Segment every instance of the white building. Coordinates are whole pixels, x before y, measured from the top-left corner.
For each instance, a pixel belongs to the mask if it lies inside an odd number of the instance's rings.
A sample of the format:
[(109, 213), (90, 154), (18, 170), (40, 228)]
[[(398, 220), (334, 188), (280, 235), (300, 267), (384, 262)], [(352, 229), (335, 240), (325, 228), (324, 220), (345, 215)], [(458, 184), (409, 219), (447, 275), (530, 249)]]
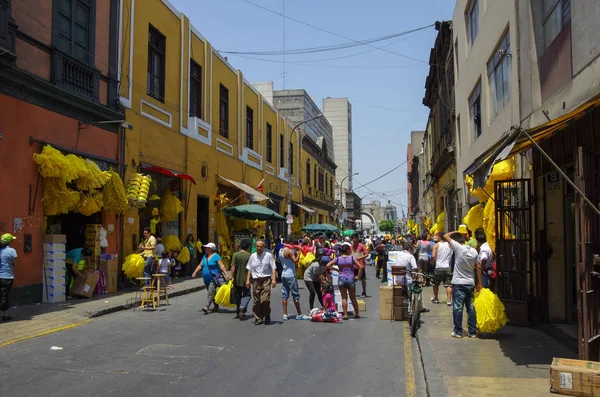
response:
[[(352, 190), (353, 186), (352, 181), (353, 168), (352, 167), (352, 106), (347, 98), (328, 98), (323, 99), (323, 113), (332, 126), (333, 130), (333, 142), (334, 160), (338, 168), (336, 170), (336, 198), (341, 196), (342, 205), (345, 206), (346, 195), (341, 193)], [(340, 186), (342, 190), (340, 193)]]

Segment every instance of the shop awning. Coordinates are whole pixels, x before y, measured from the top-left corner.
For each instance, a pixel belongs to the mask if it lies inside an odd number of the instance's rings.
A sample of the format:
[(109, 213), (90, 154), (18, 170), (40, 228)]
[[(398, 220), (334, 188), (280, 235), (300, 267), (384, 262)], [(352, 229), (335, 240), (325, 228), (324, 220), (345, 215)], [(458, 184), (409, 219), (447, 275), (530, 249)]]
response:
[(243, 183), (234, 181), (218, 175), (218, 177), (224, 180), (230, 184), (234, 186), (243, 191), (251, 196), (252, 196), (252, 201), (258, 201), (269, 200), (269, 198), (257, 190)]
[(196, 185), (194, 178), (189, 175), (185, 173), (181, 173), (157, 166), (144, 163), (140, 163), (140, 168), (145, 172), (150, 172), (159, 174), (174, 178), (183, 179), (187, 180)]
[(254, 219), (262, 220), (283, 221), (287, 219), (276, 212), (266, 207), (256, 204), (248, 204), (234, 207), (229, 207), (223, 208), (223, 212), (228, 216), (233, 217), (250, 220), (256, 220)]
[(315, 213), (316, 211), (308, 207), (295, 202), (292, 203), (296, 205), (296, 206), (302, 209), (308, 213), (311, 214)]

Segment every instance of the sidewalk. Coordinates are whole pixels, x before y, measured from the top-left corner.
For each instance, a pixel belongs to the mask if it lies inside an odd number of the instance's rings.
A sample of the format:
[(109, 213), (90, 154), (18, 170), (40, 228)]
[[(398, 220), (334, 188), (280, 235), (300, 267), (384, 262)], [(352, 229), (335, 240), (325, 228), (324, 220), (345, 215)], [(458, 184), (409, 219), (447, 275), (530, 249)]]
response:
[[(89, 299), (75, 299), (53, 304), (42, 303), (11, 307), (10, 313), (14, 320), (6, 322), (0, 322), (0, 348), (4, 346), (47, 334), (74, 327), (89, 322), (93, 318), (119, 311), (128, 309), (130, 304), (135, 300), (136, 289), (132, 288), (113, 294), (95, 295)], [(197, 291), (205, 288), (201, 277), (196, 279), (174, 280), (173, 289), (169, 291), (169, 298)]]
[[(443, 303), (435, 305), (429, 300), (433, 295), (432, 288), (426, 288), (423, 293), (424, 305), (432, 311), (422, 316), (423, 323), (417, 336), (430, 395), (473, 397), (520, 395), (532, 397), (554, 395), (549, 392), (549, 370), (553, 357), (578, 358), (572, 351), (539, 329), (508, 325), (494, 335), (482, 336), (478, 339), (456, 339), (449, 336), (453, 329), (452, 308)], [(466, 312), (463, 319), (466, 324)]]

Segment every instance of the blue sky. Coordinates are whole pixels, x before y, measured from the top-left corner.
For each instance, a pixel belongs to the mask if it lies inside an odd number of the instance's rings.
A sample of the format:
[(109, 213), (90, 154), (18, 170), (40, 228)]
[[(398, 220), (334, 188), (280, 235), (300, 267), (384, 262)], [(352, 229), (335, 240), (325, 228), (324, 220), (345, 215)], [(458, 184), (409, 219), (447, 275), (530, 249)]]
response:
[[(365, 45), (343, 50), (287, 57), (285, 89), (304, 88), (320, 107), (324, 97), (348, 97), (353, 105), (353, 167), (360, 175), (354, 177), (354, 187), (361, 198), (371, 192), (365, 188), (357, 189), (361, 184), (371, 181), (405, 161), (411, 130), (425, 129), (429, 109), (422, 104), (425, 82), (428, 72), (428, 64), (371, 48)], [(355, 40), (362, 40), (410, 30), (432, 24), (437, 20), (450, 20), (455, 2), (447, 0), (374, 0), (370, 1), (346, 0), (285, 0), (285, 14), (290, 17)], [(174, 6), (188, 16), (194, 25), (212, 44), (218, 51), (260, 51), (283, 50), (283, 18), (242, 0), (171, 0)], [(436, 32), (433, 26), (423, 31), (374, 44), (387, 50), (423, 61), (428, 61), (430, 50), (434, 43)], [(268, 62), (228, 55), (229, 62), (242, 71), (249, 81), (274, 81), (275, 89), (283, 88), (282, 74), (285, 68), (281, 57), (262, 57), (275, 62)], [(286, 50), (350, 43), (350, 41), (287, 19), (286, 24)], [(402, 214), (399, 204), (406, 204), (406, 166), (367, 186), (374, 192), (392, 195), (385, 197), (370, 195), (365, 201), (390, 198)], [(283, 0), (247, 0), (265, 8), (281, 13), (283, 9)], [(326, 59), (367, 52), (342, 59), (320, 61)]]

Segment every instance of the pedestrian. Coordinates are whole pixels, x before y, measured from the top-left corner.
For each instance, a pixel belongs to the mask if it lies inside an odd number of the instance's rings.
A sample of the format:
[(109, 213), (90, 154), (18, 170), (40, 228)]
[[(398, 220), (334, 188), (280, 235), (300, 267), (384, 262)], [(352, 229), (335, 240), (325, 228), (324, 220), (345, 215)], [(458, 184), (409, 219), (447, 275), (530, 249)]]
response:
[[(348, 320), (348, 294), (354, 308), (355, 318), (360, 318), (360, 315), (356, 298), (356, 281), (358, 281), (362, 275), (363, 267), (356, 258), (350, 255), (351, 247), (350, 243), (344, 242), (340, 247), (340, 256), (335, 258), (327, 264), (327, 268), (332, 268), (339, 272), (338, 285), (342, 299), (343, 319)], [(356, 265), (359, 269), (359, 274), (355, 276), (354, 269)], [(333, 268), (334, 264), (338, 268)]]
[[(415, 253), (417, 257), (418, 262), (417, 262), (421, 273), (426, 274), (430, 274), (430, 269), (429, 265), (430, 263), (429, 258), (429, 254), (432, 250), (431, 245), (427, 238), (427, 234), (422, 234), (420, 239), (417, 243), (415, 247)], [(429, 286), (429, 279), (426, 280), (426, 285)]]
[(246, 280), (248, 271), (246, 270), (246, 266), (250, 257), (251, 239), (243, 239), (240, 243), (240, 251), (234, 253), (232, 257), (231, 270), (231, 275), (236, 293), (236, 317), (243, 321), (245, 319), (245, 315), (247, 311), (247, 307), (250, 300), (250, 289), (246, 285)]
[(273, 256), (277, 259), (276, 260), (277, 281), (281, 281), (281, 274), (283, 269), (282, 266), (281, 262), (279, 259), (279, 253), (284, 247), (283, 241), (283, 237), (279, 237), (276, 242), (273, 252)]
[(308, 266), (304, 273), (303, 278), (306, 286), (309, 292), (309, 304), (311, 311), (314, 307), (314, 303), (315, 297), (317, 297), (319, 306), (323, 304), (323, 297), (321, 291), (321, 284), (324, 280), (324, 274), (326, 270), (326, 265), (330, 262), (330, 257), (324, 255), (325, 250), (322, 248), (316, 250), (315, 260)]
[[(200, 263), (192, 274), (192, 278), (194, 278), (198, 272), (202, 272), (203, 279), (205, 283), (207, 291), (207, 304), (202, 309), (205, 315), (209, 313), (209, 311), (215, 312), (219, 312), (219, 306), (214, 300), (218, 288), (225, 283), (225, 279), (229, 280), (230, 278), (227, 274), (227, 272), (219, 254), (217, 253), (217, 249), (215, 244), (211, 242), (203, 246), (205, 253), (205, 255)], [(210, 309), (211, 305), (214, 305), (212, 310)]]
[(2, 321), (8, 321), (12, 319), (9, 313), (10, 303), (10, 295), (14, 279), (14, 270), (15, 260), (17, 257), (17, 253), (15, 249), (10, 246), (11, 242), (17, 238), (7, 232), (0, 237), (0, 309), (2, 312)]
[[(297, 313), (296, 320), (308, 320), (311, 318), (302, 313), (299, 300), (300, 298), (297, 279), (296, 276), (296, 268), (300, 257), (298, 251), (285, 247), (279, 253), (283, 269), (282, 272), (282, 296), (283, 316), (283, 320), (286, 321), (290, 318), (287, 310), (289, 294), (293, 295), (292, 296)], [(290, 245), (293, 241), (289, 239), (285, 242)]]
[(486, 234), (482, 228), (475, 229), (474, 235), (477, 242), (477, 248), (479, 252), (477, 260), (478, 265), (481, 269), (482, 276), (481, 283), (483, 288), (488, 288), (493, 290), (494, 285), (493, 284), (494, 279), (491, 277), (495, 274), (494, 264), (495, 258), (490, 246), (487, 242)]
[(158, 236), (156, 238), (157, 244), (155, 250), (155, 255), (158, 257), (162, 257), (162, 253), (165, 252), (165, 248), (162, 242), (162, 238)]
[(189, 253), (190, 260), (187, 264), (183, 264), (184, 274), (186, 277), (190, 277), (192, 273), (194, 268), (196, 267), (195, 262), (196, 240), (192, 234), (187, 234), (185, 246), (183, 249), (187, 249)]
[(87, 277), (83, 270), (89, 270), (89, 264), (91, 260), (92, 251), (86, 247), (72, 249), (66, 252), (66, 279), (65, 285), (66, 299), (70, 300), (74, 299), (70, 295), (70, 290), (77, 276), (85, 280)]
[[(145, 260), (144, 273), (144, 277), (151, 277), (154, 262), (155, 258), (155, 251), (157, 243), (156, 238), (152, 235), (150, 227), (144, 227), (143, 232), (144, 239), (139, 246), (139, 250), (141, 250), (141, 255)], [(150, 284), (146, 280), (146, 285)]]
[(433, 292), (432, 303), (439, 304), (439, 287), (442, 283), (446, 289), (447, 297), (447, 306), (452, 306), (452, 275), (451, 266), (453, 251), (449, 243), (443, 240), (443, 233), (439, 232), (434, 237), (435, 244), (433, 248), (431, 261), (435, 266), (433, 282)]
[(251, 255), (246, 266), (248, 271), (246, 281), (246, 287), (250, 288), (252, 278), (253, 313), (256, 325), (264, 324), (269, 325), (271, 320), (270, 316), (271, 312), (270, 304), (271, 296), (271, 288), (276, 287), (276, 268), (275, 261), (271, 253), (265, 251), (265, 242), (259, 239), (256, 243), (256, 252)]
[(171, 259), (169, 258), (170, 254), (170, 252), (163, 251), (161, 254), (161, 259), (159, 262), (159, 269), (158, 273), (160, 274), (164, 274), (165, 276), (165, 283), (168, 284), (168, 288), (171, 289), (173, 288), (171, 281), (170, 275)]
[(361, 297), (367, 297), (366, 288), (366, 275), (365, 260), (368, 256), (368, 252), (365, 246), (360, 242), (358, 233), (354, 233), (352, 237), (353, 244), (351, 248), (352, 254), (358, 261), (362, 269), (361, 273), (358, 268), (355, 268), (355, 273), (361, 276), (360, 277), (362, 288), (362, 292)]
[(481, 281), (475, 282), (475, 273), (477, 273), (478, 280), (481, 280), (481, 269), (477, 263), (478, 252), (475, 249), (467, 245), (465, 236), (460, 233), (454, 231), (445, 234), (444, 239), (450, 244), (455, 256), (455, 265), (452, 280), (452, 294), (453, 316), (454, 328), (451, 336), (459, 339), (463, 337), (463, 328), (462, 324), (463, 314), (463, 307), (466, 307), (468, 319), (468, 334), (470, 338), (476, 338), (477, 324), (474, 306), (474, 290), (481, 291)]
[(375, 247), (377, 255), (376, 260), (377, 258), (377, 265), (376, 274), (377, 278), (381, 278), (381, 283), (387, 283), (387, 272), (388, 252), (385, 244), (380, 243)]
[[(392, 266), (398, 266), (405, 267), (406, 269), (405, 283), (407, 288), (407, 293), (410, 301), (411, 297), (411, 287), (413, 283), (413, 273), (421, 272), (421, 270), (417, 264), (415, 257), (413, 253), (414, 245), (412, 241), (408, 240), (404, 244), (401, 251), (397, 255), (395, 264)], [(421, 312), (428, 312), (431, 310), (424, 307), (422, 300), (422, 294), (417, 297), (420, 301)], [(418, 276), (419, 281), (422, 283), (422, 276)], [(412, 306), (410, 310), (413, 310)]]

